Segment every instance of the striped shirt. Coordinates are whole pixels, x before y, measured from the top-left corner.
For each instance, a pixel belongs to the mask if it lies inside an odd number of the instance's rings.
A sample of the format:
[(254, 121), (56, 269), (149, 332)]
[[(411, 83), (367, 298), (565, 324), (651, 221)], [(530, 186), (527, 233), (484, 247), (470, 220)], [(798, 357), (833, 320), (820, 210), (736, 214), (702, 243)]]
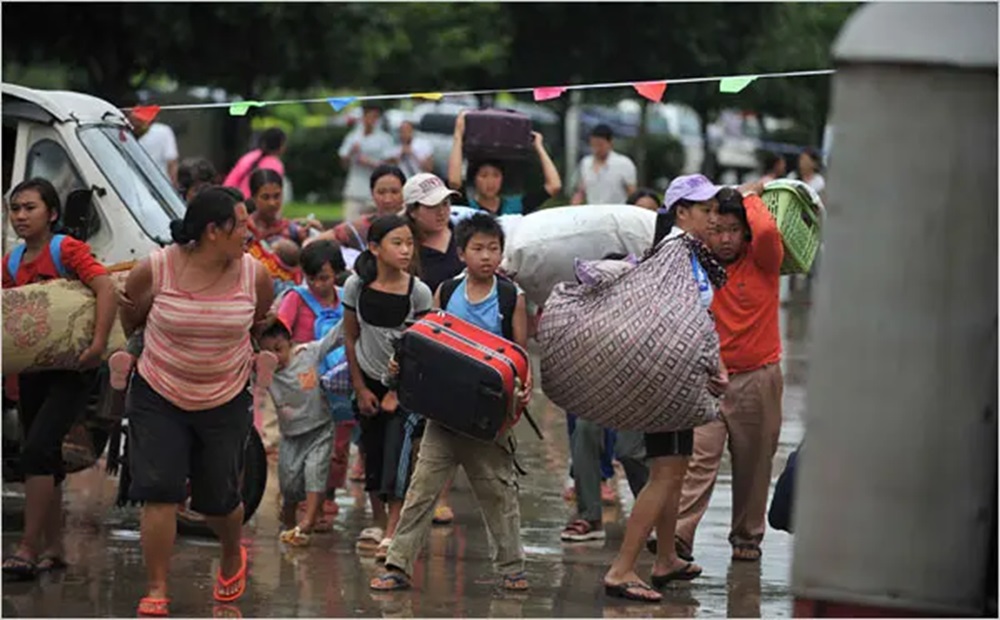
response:
[(153, 301), (145, 327), (145, 347), (138, 363), (138, 371), (155, 391), (182, 410), (199, 411), (215, 408), (229, 402), (245, 389), (249, 380), (253, 355), (250, 336), (256, 309), (255, 262), (251, 256), (243, 255), (239, 282), (225, 295), (190, 294), (179, 289), (176, 277), (176, 262), (181, 250), (177, 245), (153, 253), (150, 257), (153, 276)]

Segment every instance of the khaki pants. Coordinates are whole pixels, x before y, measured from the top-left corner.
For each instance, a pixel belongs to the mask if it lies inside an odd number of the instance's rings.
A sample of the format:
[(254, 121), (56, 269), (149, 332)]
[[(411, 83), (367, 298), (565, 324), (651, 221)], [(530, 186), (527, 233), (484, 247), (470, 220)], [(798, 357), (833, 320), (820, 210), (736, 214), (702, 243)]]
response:
[(765, 533), (767, 500), (773, 459), (777, 449), (782, 420), (781, 407), (783, 384), (780, 364), (772, 364), (750, 372), (730, 376), (730, 385), (722, 401), (720, 419), (695, 429), (694, 452), (690, 460), (683, 487), (676, 536), (692, 548), (697, 527), (708, 507), (727, 440), (732, 463), (732, 519), (729, 540), (732, 545), (742, 544), (759, 545)]
[(453, 432), (428, 419), (420, 446), (415, 470), (405, 500), (399, 524), (387, 555), (386, 565), (397, 568), (412, 576), (414, 563), (425, 545), (437, 499), (445, 485), (454, 475), (459, 464), (464, 468), (486, 525), (492, 561), (498, 574), (512, 575), (524, 570), (524, 555), (520, 537), (520, 518), (517, 482), (513, 454), (499, 443), (489, 443), (473, 440)]

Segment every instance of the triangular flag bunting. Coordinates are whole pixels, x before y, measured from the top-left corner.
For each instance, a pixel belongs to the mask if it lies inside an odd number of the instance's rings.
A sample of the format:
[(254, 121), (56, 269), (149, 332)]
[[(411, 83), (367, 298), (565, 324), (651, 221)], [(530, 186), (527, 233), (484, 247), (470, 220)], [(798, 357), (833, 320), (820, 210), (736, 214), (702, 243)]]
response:
[(241, 102), (232, 103), (229, 108), (229, 114), (232, 116), (246, 116), (251, 107), (265, 107), (264, 103), (257, 101), (245, 101)]
[(744, 89), (751, 83), (757, 79), (757, 76), (742, 76), (738, 77), (734, 77), (724, 78), (720, 81), (719, 90), (722, 93), (733, 94), (741, 92)]
[(534, 101), (545, 101), (559, 98), (567, 89), (566, 87), (540, 87), (533, 90), (533, 95)]
[(653, 102), (660, 102), (667, 88), (667, 84), (664, 80), (660, 82), (646, 82), (633, 84), (633, 87), (639, 95)]
[(439, 92), (428, 92), (424, 93), (413, 93), (410, 97), (434, 101), (439, 101), (443, 98), (443, 94)]
[(339, 112), (346, 108), (358, 98), (354, 97), (334, 97), (332, 98), (328, 98), (328, 102), (334, 110), (335, 112)]
[(137, 106), (132, 109), (132, 115), (137, 119), (147, 124), (151, 124), (161, 110), (159, 105), (150, 105), (148, 106)]

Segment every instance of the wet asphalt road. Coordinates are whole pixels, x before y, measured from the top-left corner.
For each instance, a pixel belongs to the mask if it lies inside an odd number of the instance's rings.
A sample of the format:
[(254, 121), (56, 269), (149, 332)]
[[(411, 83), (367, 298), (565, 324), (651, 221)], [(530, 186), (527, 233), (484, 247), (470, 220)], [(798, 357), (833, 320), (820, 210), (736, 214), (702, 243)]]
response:
[[(789, 587), (792, 536), (771, 529), (766, 533), (761, 563), (732, 563), (727, 538), (731, 507), (731, 481), (727, 454), (709, 509), (697, 533), (695, 559), (705, 569), (702, 577), (690, 583), (671, 586), (658, 606), (605, 598), (600, 580), (618, 548), (632, 498), (623, 476), (618, 475), (620, 506), (604, 508), (608, 540), (581, 544), (562, 544), (558, 535), (574, 510), (562, 497), (567, 474), (567, 438), (563, 413), (538, 401), (535, 407), (546, 442), (538, 441), (527, 424), (519, 424), (520, 460), (530, 474), (521, 479), (522, 532), (531, 591), (517, 596), (500, 591), (492, 570), (484, 528), (464, 474), (458, 474), (452, 496), (457, 520), (449, 527), (435, 527), (415, 571), (413, 591), (387, 594), (371, 593), (367, 584), (379, 569), (372, 559), (357, 556), (353, 540), (367, 524), (367, 504), (358, 484), (337, 493), (340, 510), (331, 533), (315, 535), (310, 548), (287, 549), (277, 541), (278, 523), (277, 477), (272, 464), (266, 497), (244, 533), (252, 553), (248, 593), (233, 607), (219, 607), (212, 600), (211, 587), (218, 568), (218, 544), (212, 539), (179, 536), (171, 569), (171, 611), (174, 616), (315, 617), (539, 617), (789, 617), (792, 604)], [(116, 481), (95, 468), (69, 478), (67, 485), (67, 572), (46, 576), (31, 584), (4, 583), (2, 594), (4, 616), (134, 617), (137, 601), (144, 594), (145, 580), (138, 535), (138, 510), (114, 508)], [(772, 477), (776, 479), (788, 455), (802, 438), (805, 312), (799, 308), (782, 318), (786, 339), (784, 422)], [(12, 553), (20, 536), (20, 485), (4, 485), (3, 550)], [(638, 573), (647, 577), (654, 557), (643, 551)]]

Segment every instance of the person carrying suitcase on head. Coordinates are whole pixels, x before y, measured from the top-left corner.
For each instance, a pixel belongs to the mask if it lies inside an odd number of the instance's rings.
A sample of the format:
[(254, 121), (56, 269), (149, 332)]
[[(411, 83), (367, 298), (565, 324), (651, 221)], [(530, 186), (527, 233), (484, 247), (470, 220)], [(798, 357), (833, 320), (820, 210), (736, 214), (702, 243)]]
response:
[(532, 146), (541, 164), (544, 180), (543, 187), (533, 188), (521, 195), (503, 195), (504, 173), (504, 163), (497, 158), (469, 157), (468, 176), (473, 191), (469, 193), (462, 177), (463, 152), (466, 127), (466, 110), (457, 116), (453, 144), (448, 167), (448, 185), (460, 193), (455, 202), (497, 215), (530, 214), (562, 190), (562, 182), (558, 170), (544, 147), (542, 135), (532, 131)]
[[(522, 591), (528, 588), (524, 567), (524, 554), (520, 536), (520, 523), (513, 434), (510, 428), (491, 443), (473, 440), (429, 419), (426, 425), (411, 484), (397, 529), (386, 559), (386, 572), (370, 582), (373, 590), (399, 590), (410, 588), (414, 564), (431, 527), (436, 499), (459, 465), (464, 468), (479, 502), (490, 537), (492, 558), (507, 590)], [(435, 294), (434, 305), (463, 320), (526, 347), (527, 339), (527, 313), (524, 299), (514, 283), (495, 274), (503, 254), (504, 234), (499, 222), (484, 212), (458, 223), (455, 232), (461, 258), (466, 265), (466, 272), (455, 279), (444, 282)], [(531, 397), (531, 371), (519, 397), (526, 403)], [(389, 372), (398, 373), (398, 365), (393, 361)]]

